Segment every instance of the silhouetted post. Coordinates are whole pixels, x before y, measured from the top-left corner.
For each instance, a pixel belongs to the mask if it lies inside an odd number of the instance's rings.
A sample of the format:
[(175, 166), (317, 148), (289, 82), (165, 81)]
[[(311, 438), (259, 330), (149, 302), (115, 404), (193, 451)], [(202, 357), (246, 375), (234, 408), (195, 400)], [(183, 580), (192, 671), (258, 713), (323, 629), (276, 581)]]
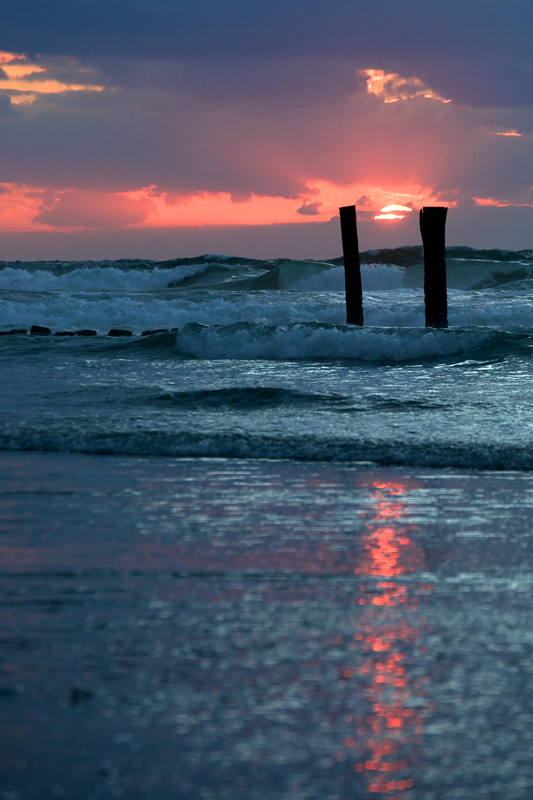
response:
[(425, 207), (420, 210), (420, 227), (424, 251), (424, 286), (425, 308), (425, 327), (448, 328), (447, 309), (447, 296), (445, 250), (445, 228), (447, 212), (447, 207)]
[(364, 325), (362, 288), (359, 255), (355, 205), (340, 208), (341, 231), (344, 261), (347, 320), (347, 324)]

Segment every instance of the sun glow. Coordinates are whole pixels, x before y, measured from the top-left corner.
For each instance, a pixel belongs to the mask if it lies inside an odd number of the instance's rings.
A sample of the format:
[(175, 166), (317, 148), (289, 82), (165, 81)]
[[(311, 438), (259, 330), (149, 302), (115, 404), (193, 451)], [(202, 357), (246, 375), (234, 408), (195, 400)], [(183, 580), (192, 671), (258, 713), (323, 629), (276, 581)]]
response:
[(395, 204), (392, 205), (388, 205), (381, 209), (380, 214), (374, 216), (374, 220), (396, 220), (405, 219), (406, 213), (413, 212), (411, 207)]
[(11, 183), (0, 184), (0, 230), (60, 230), (69, 231), (85, 229), (123, 227), (169, 227), (211, 225), (259, 225), (263, 224), (328, 222), (337, 216), (339, 207), (355, 204), (360, 222), (389, 220), (393, 221), (411, 215), (412, 209), (439, 202), (427, 188), (413, 185), (383, 187), (364, 184), (341, 186), (324, 181), (309, 181), (306, 194), (296, 198), (251, 195), (245, 202), (235, 202), (229, 193), (199, 193), (192, 195), (172, 195), (151, 185), (134, 191), (122, 192), (89, 191), (80, 189), (41, 187)]

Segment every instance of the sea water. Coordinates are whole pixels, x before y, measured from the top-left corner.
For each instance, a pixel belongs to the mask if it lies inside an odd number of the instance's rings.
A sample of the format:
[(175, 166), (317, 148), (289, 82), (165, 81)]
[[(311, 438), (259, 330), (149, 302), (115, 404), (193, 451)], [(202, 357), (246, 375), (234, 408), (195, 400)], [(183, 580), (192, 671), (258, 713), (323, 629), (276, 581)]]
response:
[[(54, 334), (93, 328), (98, 336), (0, 336), (2, 391), (0, 442), (1, 449), (145, 455), (288, 458), (447, 467), (529, 469), (533, 464), (532, 436), (533, 254), (455, 249), (448, 260), (449, 329), (425, 329), (420, 248), (410, 248), (381, 255), (402, 265), (375, 263), (362, 265), (366, 328), (345, 325), (342, 266), (332, 263), (282, 261), (262, 262), (214, 256), (157, 263), (139, 261), (5, 264), (0, 271), (0, 322), (4, 331), (45, 325)], [(114, 328), (131, 330), (132, 337), (110, 338), (105, 335)], [(142, 336), (143, 331), (167, 328), (166, 332)]]
[[(352, 800), (380, 795), (389, 800), (440, 800), (444, 798), (530, 798), (533, 792), (531, 569), (533, 500), (532, 439), (533, 254), (448, 248), (449, 329), (425, 329), (420, 247), (363, 254), (365, 329), (345, 325), (342, 266), (337, 261), (255, 261), (218, 255), (169, 261), (5, 263), (0, 270), (0, 331), (47, 326), (51, 335), (0, 335), (0, 538), (2, 605), (0, 616), (0, 796), (13, 800), (62, 796), (84, 798)], [(96, 336), (56, 336), (92, 328)], [(127, 329), (132, 336), (108, 337), (110, 329)]]

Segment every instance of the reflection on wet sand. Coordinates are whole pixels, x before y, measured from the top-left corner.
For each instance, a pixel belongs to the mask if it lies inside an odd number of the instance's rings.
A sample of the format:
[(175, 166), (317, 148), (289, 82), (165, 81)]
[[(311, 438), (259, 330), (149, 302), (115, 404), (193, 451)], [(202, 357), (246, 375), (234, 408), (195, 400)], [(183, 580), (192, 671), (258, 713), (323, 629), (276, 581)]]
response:
[(416, 526), (404, 524), (408, 511), (405, 495), (408, 488), (404, 483), (376, 482), (372, 486), (371, 517), (366, 525), (367, 531), (363, 537), (363, 550), (355, 572), (360, 576), (368, 576), (370, 581), (360, 587), (365, 597), (358, 602), (365, 607), (359, 615), (354, 645), (360, 654), (357, 670), (369, 708), (366, 714), (353, 717), (355, 729), (353, 737), (347, 737), (345, 744), (354, 749), (358, 759), (354, 764), (355, 771), (362, 774), (368, 792), (385, 794), (388, 800), (400, 800), (414, 784), (413, 772), (423, 732), (424, 720), (421, 710), (428, 703), (423, 697), (425, 677), (413, 680), (406, 669), (407, 660), (412, 661), (424, 624), (414, 613), (417, 609), (417, 599), (413, 594), (413, 585), (402, 584), (402, 577), (423, 568), (423, 552), (413, 541), (412, 534)]

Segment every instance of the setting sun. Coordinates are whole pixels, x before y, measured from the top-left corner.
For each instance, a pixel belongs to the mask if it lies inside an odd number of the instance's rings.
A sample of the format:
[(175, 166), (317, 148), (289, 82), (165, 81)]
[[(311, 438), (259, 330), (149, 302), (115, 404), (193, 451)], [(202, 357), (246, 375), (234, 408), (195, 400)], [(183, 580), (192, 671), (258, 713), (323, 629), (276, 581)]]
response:
[(394, 204), (392, 205), (388, 205), (381, 209), (379, 214), (374, 217), (375, 220), (387, 220), (404, 219), (407, 213), (400, 213), (403, 212), (411, 212), (413, 209), (407, 206)]

